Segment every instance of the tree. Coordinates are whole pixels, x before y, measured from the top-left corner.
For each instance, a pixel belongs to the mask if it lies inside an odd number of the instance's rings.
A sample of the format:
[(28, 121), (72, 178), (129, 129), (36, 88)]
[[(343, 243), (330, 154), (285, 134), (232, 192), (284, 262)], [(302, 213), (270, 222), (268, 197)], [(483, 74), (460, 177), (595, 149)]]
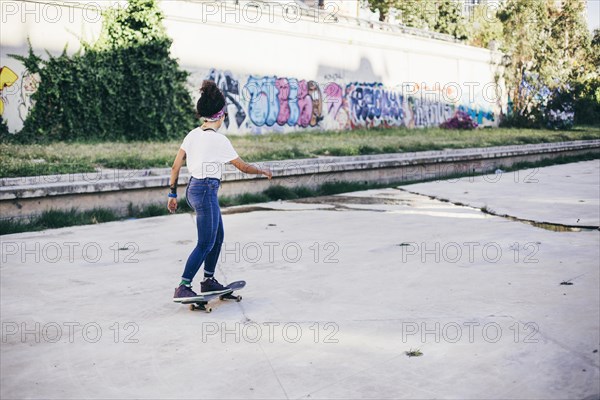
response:
[(552, 26), (550, 43), (555, 49), (556, 57), (553, 72), (556, 78), (563, 82), (569, 79), (577, 79), (578, 75), (585, 74), (585, 66), (586, 54), (590, 51), (591, 40), (584, 14), (586, 7), (584, 2), (580, 0), (573, 0), (569, 1), (564, 1), (561, 8), (551, 10), (552, 14)]
[(501, 43), (503, 32), (503, 25), (497, 17), (497, 8), (490, 7), (486, 4), (479, 4), (473, 8), (473, 12), (471, 18), (471, 22), (468, 26), (470, 39), (469, 44), (473, 46), (489, 48), (492, 42)]
[(501, 49), (506, 53), (505, 74), (506, 85), (511, 102), (512, 100), (513, 121), (521, 125), (536, 124), (540, 119), (540, 94), (543, 88), (547, 88), (552, 85), (551, 75), (549, 69), (556, 54), (549, 42), (552, 26), (549, 9), (550, 5), (544, 0), (507, 0), (503, 8), (498, 12), (498, 16), (503, 25), (503, 39)]
[(573, 76), (573, 82), (571, 83), (574, 100), (575, 121), (579, 124), (591, 124), (600, 125), (600, 29), (596, 29), (593, 33), (590, 43), (584, 58), (581, 68), (577, 68)]
[(436, 11), (436, 4), (429, 0), (414, 0), (406, 1), (399, 0), (396, 5), (395, 8), (400, 14), (402, 24), (411, 27), (423, 29), (431, 29)]
[[(521, 125), (539, 125), (545, 122), (550, 110), (555, 109), (559, 111), (574, 111), (578, 114), (578, 99), (585, 98), (589, 99), (598, 78), (597, 68), (593, 67), (591, 42), (584, 15), (585, 3), (580, 0), (572, 0), (559, 3), (540, 0), (508, 0), (497, 14), (503, 25), (502, 49), (506, 55), (505, 79), (514, 111), (511, 122)], [(589, 114), (590, 107), (584, 106), (588, 111), (582, 112), (583, 108), (579, 107), (579, 115)]]
[(397, 11), (400, 15), (400, 22), (405, 26), (431, 30), (437, 32), (451, 35), (458, 39), (463, 40), (467, 38), (466, 22), (461, 12), (459, 3), (454, 0), (369, 0), (370, 9), (374, 12), (378, 10), (380, 14), (380, 20), (385, 21), (392, 10)]
[(600, 28), (594, 29), (593, 37), (591, 42), (590, 61), (595, 67), (598, 74), (600, 74)]
[(467, 27), (466, 22), (462, 14), (460, 4), (454, 0), (437, 0), (433, 3), (436, 5), (437, 11), (434, 17), (432, 29), (437, 32), (450, 35), (460, 40), (464, 40), (467, 39)]
[(85, 43), (86, 47), (91, 47), (96, 50), (108, 50), (147, 44), (154, 42), (167, 41), (171, 42), (162, 23), (164, 17), (161, 10), (157, 6), (155, 0), (130, 0), (126, 8), (119, 6), (106, 9), (103, 14), (103, 26), (99, 39), (92, 45)]
[(376, 12), (379, 11), (379, 20), (383, 22), (386, 21), (387, 18), (391, 9), (396, 7), (400, 1), (397, 0), (369, 0), (369, 7), (372, 12)]

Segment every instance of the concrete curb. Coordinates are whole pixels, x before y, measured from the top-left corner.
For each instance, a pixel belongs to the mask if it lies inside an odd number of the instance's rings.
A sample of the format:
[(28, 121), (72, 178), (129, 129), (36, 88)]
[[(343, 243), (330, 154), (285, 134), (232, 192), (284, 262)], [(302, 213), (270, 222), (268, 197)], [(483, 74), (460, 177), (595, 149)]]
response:
[[(245, 193), (260, 193), (274, 183), (289, 187), (300, 186), (316, 187), (324, 183), (338, 181), (362, 181), (386, 183), (442, 177), (458, 173), (483, 173), (501, 165), (508, 166), (521, 161), (538, 161), (542, 159), (600, 150), (600, 140), (564, 142), (430, 151), (359, 156), (325, 157), (310, 159), (288, 160), (254, 163), (270, 167), (274, 174), (274, 179), (270, 182), (261, 177), (242, 174), (229, 164), (223, 172), (221, 195), (235, 195)], [(139, 170), (121, 170), (107, 169), (94, 172), (44, 176), (0, 179), (0, 208), (3, 218), (29, 216), (50, 208), (69, 209), (73, 207), (87, 209), (98, 207), (125, 209), (122, 203), (141, 205), (155, 203), (163, 198), (169, 182), (170, 167)], [(183, 189), (189, 180), (189, 172), (185, 168), (180, 176), (179, 184)]]

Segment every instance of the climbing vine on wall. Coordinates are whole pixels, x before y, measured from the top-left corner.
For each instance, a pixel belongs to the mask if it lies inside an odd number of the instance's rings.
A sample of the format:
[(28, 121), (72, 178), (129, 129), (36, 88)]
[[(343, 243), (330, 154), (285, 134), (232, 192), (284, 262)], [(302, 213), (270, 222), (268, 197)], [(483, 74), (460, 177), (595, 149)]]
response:
[(64, 51), (60, 56), (49, 56), (46, 61), (34, 53), (31, 47), (27, 56), (12, 56), (22, 62), (31, 73), (39, 73), (41, 82), (37, 91), (33, 96), (34, 105), (18, 137), (23, 141), (44, 140), (157, 140), (181, 137), (195, 125), (192, 99), (185, 86), (188, 75), (170, 55), (171, 40), (166, 34), (161, 22), (163, 17), (154, 0), (130, 0), (127, 7), (107, 9), (103, 14), (103, 27), (99, 40), (94, 43), (82, 43), (82, 50), (71, 56)]

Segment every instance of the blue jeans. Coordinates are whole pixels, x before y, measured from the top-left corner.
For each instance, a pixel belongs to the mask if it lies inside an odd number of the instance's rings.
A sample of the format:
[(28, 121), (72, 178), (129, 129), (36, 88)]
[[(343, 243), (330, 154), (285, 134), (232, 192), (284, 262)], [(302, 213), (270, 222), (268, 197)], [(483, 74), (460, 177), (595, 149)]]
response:
[(204, 262), (204, 272), (206, 276), (213, 276), (220, 253), (224, 237), (224, 232), (220, 209), (217, 195), (220, 184), (220, 180), (213, 178), (198, 179), (191, 177), (186, 190), (186, 199), (191, 208), (195, 210), (198, 239), (196, 246), (188, 258), (182, 278), (191, 281)]

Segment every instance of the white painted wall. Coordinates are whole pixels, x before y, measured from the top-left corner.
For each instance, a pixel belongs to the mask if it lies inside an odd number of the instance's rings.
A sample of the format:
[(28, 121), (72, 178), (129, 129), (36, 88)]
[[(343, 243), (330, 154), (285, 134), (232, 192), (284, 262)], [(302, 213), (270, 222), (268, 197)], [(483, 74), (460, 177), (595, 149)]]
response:
[[(302, 17), (294, 14), (298, 7), (288, 1), (274, 2), (263, 8), (252, 7), (256, 2), (240, 1), (239, 7), (212, 2), (193, 3), (186, 1), (169, 0), (161, 2), (168, 34), (173, 38), (172, 55), (180, 60), (180, 65), (191, 72), (190, 89), (197, 98), (197, 87), (213, 68), (223, 78), (226, 71), (239, 85), (239, 95), (230, 95), (249, 117), (254, 100), (254, 112), (268, 103), (273, 107), (295, 103), (295, 99), (284, 99), (269, 82), (254, 87), (254, 96), (245, 88), (251, 76), (259, 80), (265, 77), (275, 77), (285, 84), (314, 81), (319, 90), (311, 92), (315, 109), (320, 107), (323, 120), (310, 129), (332, 128), (343, 129), (351, 126), (404, 125), (410, 126), (437, 125), (442, 117), (450, 117), (457, 106), (464, 105), (486, 125), (497, 125), (501, 102), (497, 102), (494, 95), (496, 64), (501, 54), (456, 43), (379, 30), (342, 21), (342, 15), (330, 15), (332, 9), (321, 12), (317, 17)], [(78, 35), (90, 40), (98, 35), (101, 25), (96, 3), (88, 1), (86, 6), (73, 7), (74, 2), (60, 2), (60, 7), (53, 4), (1, 0), (2, 26), (0, 64), (16, 73), (18, 79), (1, 91), (4, 108), (3, 116), (12, 131), (20, 130), (35, 79), (27, 75), (20, 63), (6, 56), (10, 53), (24, 54), (27, 49), (27, 36), (38, 54), (45, 49), (57, 54), (67, 45), (70, 52), (79, 49)], [(352, 121), (353, 109), (378, 110), (383, 106), (380, 99), (401, 91), (405, 92), (400, 105), (404, 108), (404, 117), (400, 119), (380, 117), (365, 121)], [(248, 117), (239, 127), (236, 123), (230, 124), (229, 131), (236, 133), (298, 130), (299, 126), (256, 124)], [(338, 116), (328, 114), (326, 88), (331, 84), (338, 85), (343, 92), (340, 121), (334, 122)], [(428, 114), (425, 123), (415, 123), (417, 114)], [(420, 101), (423, 89), (427, 89), (427, 102)], [(229, 113), (234, 114), (238, 108), (231, 102)], [(363, 84), (380, 83), (373, 90)], [(486, 84), (489, 89), (487, 99), (482, 89)], [(363, 99), (356, 93), (362, 88)], [(440, 118), (430, 117), (437, 112)]]

